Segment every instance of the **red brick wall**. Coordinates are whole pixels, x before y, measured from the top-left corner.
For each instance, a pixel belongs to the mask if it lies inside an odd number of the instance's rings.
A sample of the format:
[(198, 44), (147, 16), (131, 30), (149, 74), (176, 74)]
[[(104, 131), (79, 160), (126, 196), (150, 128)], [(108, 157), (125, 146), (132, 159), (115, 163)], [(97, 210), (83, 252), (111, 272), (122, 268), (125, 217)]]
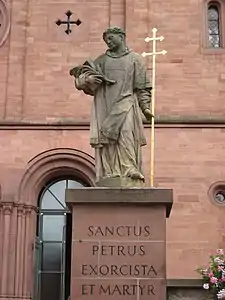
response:
[[(156, 186), (174, 189), (174, 203), (171, 216), (168, 220), (167, 263), (167, 272), (168, 278), (188, 278), (197, 277), (194, 270), (201, 264), (207, 262), (207, 257), (211, 250), (224, 246), (224, 210), (211, 203), (207, 194), (209, 188), (212, 183), (224, 179), (225, 175), (225, 170), (221, 164), (225, 159), (224, 147), (222, 143), (223, 133), (222, 129), (195, 129), (164, 128), (156, 130), (156, 163), (155, 182)], [(20, 179), (28, 161), (38, 154), (49, 149), (64, 147), (75, 148), (93, 155), (93, 152), (89, 145), (89, 131), (49, 131), (15, 130), (13, 131), (0, 131), (0, 140), (1, 150), (0, 161), (1, 171), (0, 178), (3, 194), (8, 193), (12, 194), (16, 192)], [(143, 152), (146, 175), (148, 174), (149, 158), (149, 147), (145, 147)], [(149, 135), (146, 128), (146, 135)]]
[[(69, 69), (87, 58), (96, 56), (106, 49), (100, 35), (110, 25), (125, 25), (129, 46), (140, 53), (150, 49), (143, 40), (151, 31), (152, 27), (158, 27), (158, 35), (164, 35), (165, 39), (158, 49), (166, 49), (169, 53), (164, 57), (158, 57), (157, 72), (156, 110), (159, 115), (219, 115), (223, 116), (225, 112), (224, 100), (225, 84), (225, 54), (223, 50), (217, 55), (202, 50), (203, 12), (203, 1), (185, 1), (169, 0), (163, 3), (157, 0), (145, 1), (141, 0), (111, 1), (111, 7), (106, 0), (78, 0), (70, 2), (55, 2), (43, 0), (36, 1), (15, 0), (11, 9), (12, 23), (11, 33), (7, 41), (0, 49), (0, 118), (39, 121), (45, 119), (59, 118), (63, 120), (71, 118), (75, 121), (89, 121), (91, 98), (74, 89), (72, 79), (69, 75)], [(196, 276), (194, 269), (200, 264), (207, 261), (207, 254), (212, 249), (223, 246), (224, 209), (220, 209), (209, 201), (207, 192), (211, 183), (225, 179), (225, 170), (223, 166), (225, 155), (223, 143), (224, 137), (224, 129), (216, 128), (203, 129), (199, 128), (161, 128), (156, 130), (156, 185), (174, 189), (174, 205), (168, 224), (168, 241), (167, 250), (168, 278), (188, 278)], [(21, 179), (22, 173), (30, 159), (41, 152), (58, 147), (71, 147), (93, 154), (88, 138), (88, 131), (27, 130), (0, 130), (0, 182), (2, 186), (3, 195), (15, 193)], [(65, 18), (64, 13), (69, 9), (73, 10), (73, 19), (79, 18), (83, 22), (79, 27), (73, 26), (71, 35), (67, 36), (62, 25), (58, 28), (54, 22), (59, 18)], [(149, 146), (144, 149), (144, 161), (147, 175), (149, 163)], [(146, 134), (149, 138), (149, 133), (146, 128)]]
[[(0, 50), (1, 77), (0, 116), (6, 111), (7, 118), (24, 118), (34, 120), (53, 117), (69, 117), (79, 120), (89, 120), (90, 104), (91, 100), (74, 89), (72, 79), (68, 74), (69, 68), (82, 62), (87, 58), (94, 57), (105, 51), (105, 45), (101, 38), (104, 29), (111, 25), (117, 24), (126, 28), (128, 39), (128, 44), (139, 53), (152, 49), (144, 42), (144, 38), (151, 33), (152, 27), (158, 27), (158, 35), (164, 35), (165, 41), (158, 45), (158, 50), (165, 49), (169, 52), (165, 57), (158, 57), (157, 74), (157, 104), (156, 108), (158, 114), (207, 115), (224, 115), (223, 102), (225, 90), (224, 51), (219, 54), (209, 54), (202, 50), (203, 14), (204, 1), (185, 1), (169, 0), (161, 6), (159, 0), (148, 1), (133, 0), (121, 1), (117, 0), (111, 1), (111, 7), (108, 1), (98, 0), (57, 3), (41, 0), (37, 2), (31, 0), (29, 4), (25, 1), (14, 2), (11, 12), (12, 16), (12, 25), (10, 37)], [(65, 18), (64, 13), (69, 9), (74, 12), (73, 19), (80, 18), (82, 23), (79, 27), (73, 26), (71, 35), (67, 36), (64, 32), (65, 26), (56, 27), (55, 21), (59, 18)]]

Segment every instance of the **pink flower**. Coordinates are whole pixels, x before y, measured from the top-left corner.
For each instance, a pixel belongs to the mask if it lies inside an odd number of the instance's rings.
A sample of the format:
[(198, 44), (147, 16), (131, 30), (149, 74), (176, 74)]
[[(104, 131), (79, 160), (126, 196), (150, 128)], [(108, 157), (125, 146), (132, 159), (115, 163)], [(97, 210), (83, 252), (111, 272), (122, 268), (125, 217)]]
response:
[(225, 277), (222, 277), (221, 279), (224, 283), (225, 281)]
[(224, 253), (223, 249), (217, 249), (216, 253), (221, 255), (225, 254)]
[(218, 271), (223, 271), (224, 268), (222, 266), (218, 266)]
[(214, 284), (215, 283), (219, 280), (217, 278), (213, 276), (213, 277), (210, 278), (210, 282)]
[(214, 275), (213, 272), (209, 272), (208, 276), (211, 277), (215, 276)]

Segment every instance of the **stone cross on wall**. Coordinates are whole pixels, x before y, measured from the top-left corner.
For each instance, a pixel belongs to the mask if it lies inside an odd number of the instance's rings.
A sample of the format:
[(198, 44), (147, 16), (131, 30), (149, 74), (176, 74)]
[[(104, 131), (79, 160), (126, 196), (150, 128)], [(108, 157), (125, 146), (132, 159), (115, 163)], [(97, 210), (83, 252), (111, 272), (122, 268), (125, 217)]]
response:
[(56, 24), (59, 26), (63, 24), (67, 25), (67, 29), (65, 31), (66, 34), (68, 35), (72, 32), (71, 27), (72, 24), (74, 24), (78, 26), (82, 23), (78, 18), (76, 21), (71, 21), (71, 19), (70, 19), (73, 13), (70, 10), (66, 12), (65, 15), (67, 16), (67, 20), (65, 21), (63, 21), (59, 19), (56, 22)]

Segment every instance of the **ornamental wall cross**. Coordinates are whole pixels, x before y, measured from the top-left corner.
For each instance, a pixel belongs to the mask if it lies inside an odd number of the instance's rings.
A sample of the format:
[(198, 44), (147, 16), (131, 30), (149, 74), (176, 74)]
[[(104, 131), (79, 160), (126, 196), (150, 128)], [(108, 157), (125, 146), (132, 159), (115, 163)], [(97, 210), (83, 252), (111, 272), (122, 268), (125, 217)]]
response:
[(62, 24), (66, 24), (67, 26), (67, 30), (66, 28), (65, 33), (69, 35), (72, 31), (71, 29), (71, 25), (74, 24), (78, 26), (82, 23), (81, 22), (78, 18), (76, 21), (71, 21), (71, 19), (70, 18), (73, 13), (70, 10), (66, 12), (65, 15), (67, 16), (67, 20), (66, 21), (62, 21), (59, 19), (55, 22), (59, 27)]

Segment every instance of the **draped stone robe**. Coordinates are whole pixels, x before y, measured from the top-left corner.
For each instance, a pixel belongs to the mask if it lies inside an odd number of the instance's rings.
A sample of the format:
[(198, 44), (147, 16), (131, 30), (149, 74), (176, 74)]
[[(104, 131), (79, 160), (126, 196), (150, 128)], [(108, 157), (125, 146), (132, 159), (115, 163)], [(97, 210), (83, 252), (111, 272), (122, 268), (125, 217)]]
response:
[[(108, 51), (99, 57), (94, 61), (94, 65), (98, 71), (102, 74), (103, 82), (99, 86), (94, 85), (93, 87), (87, 84), (86, 79), (91, 74), (87, 70), (77, 76), (75, 82), (76, 87), (89, 94), (94, 95), (90, 128), (90, 144), (95, 148), (96, 164), (96, 173), (97, 181), (107, 177), (129, 177), (144, 180), (142, 169), (141, 146), (146, 145), (146, 140), (144, 136), (141, 112), (150, 107), (151, 93), (151, 87), (146, 72), (145, 66), (141, 56), (135, 52), (128, 50), (119, 56), (114, 56)], [(108, 78), (116, 82), (112, 84), (109, 83), (103, 78)]]

